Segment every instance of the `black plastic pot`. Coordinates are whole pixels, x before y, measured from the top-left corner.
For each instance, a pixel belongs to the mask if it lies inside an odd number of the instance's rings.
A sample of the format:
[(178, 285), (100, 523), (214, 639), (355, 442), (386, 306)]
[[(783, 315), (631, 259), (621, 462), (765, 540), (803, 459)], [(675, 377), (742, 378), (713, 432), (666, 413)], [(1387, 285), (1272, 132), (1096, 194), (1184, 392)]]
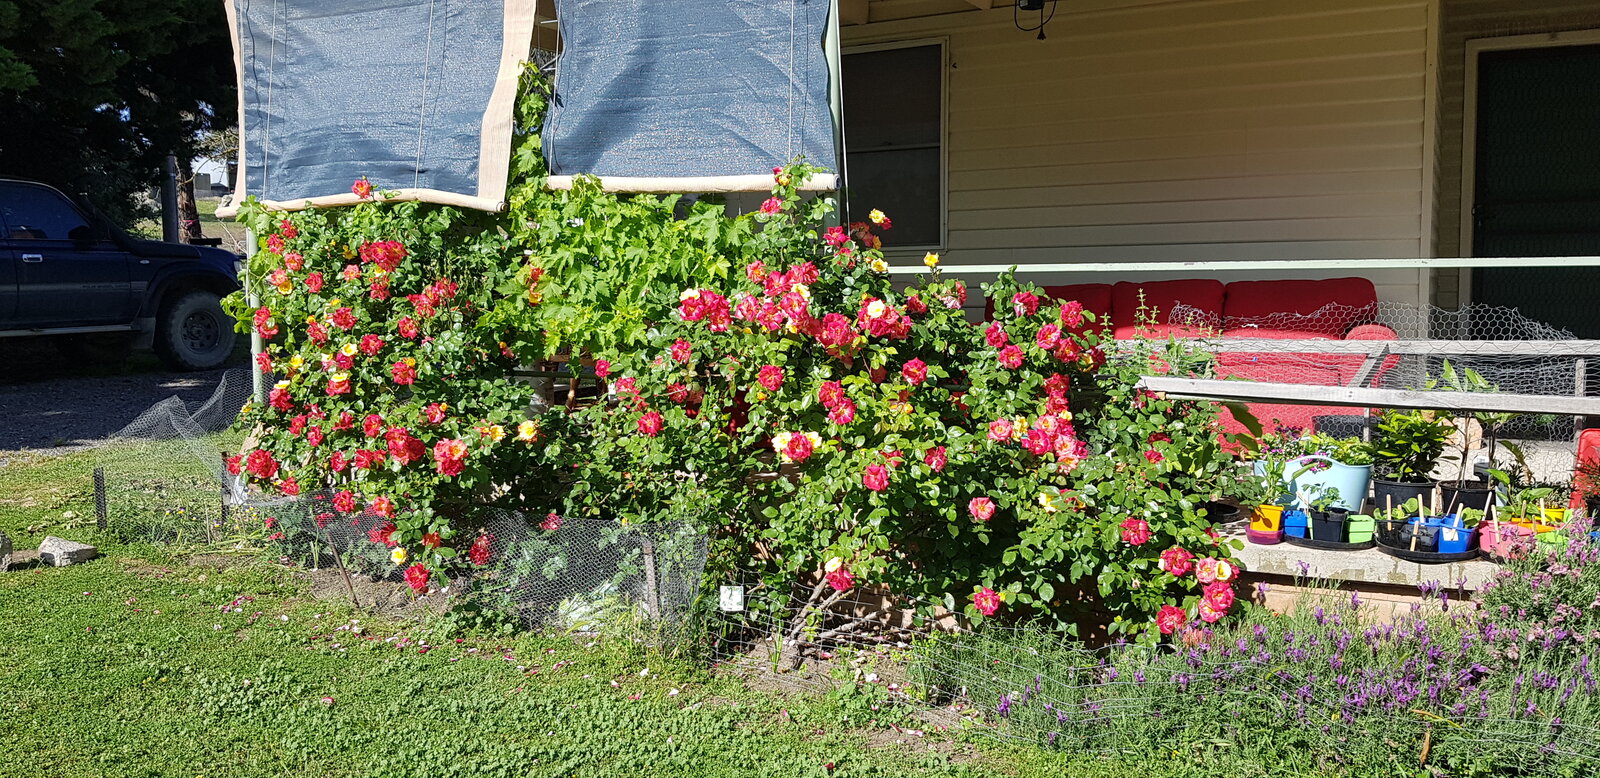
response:
[(1376, 521), (1375, 535), (1380, 543), (1391, 546), (1399, 546), (1401, 535), (1407, 523), (1402, 519), (1386, 520), (1381, 518)]
[(1331, 542), (1344, 542), (1346, 521), (1349, 514), (1348, 510), (1340, 508), (1331, 508), (1325, 511), (1310, 511), (1310, 518), (1311, 522), (1310, 536), (1313, 540)]
[(1220, 524), (1230, 522), (1239, 518), (1242, 512), (1239, 507), (1225, 503), (1212, 501), (1208, 501), (1201, 504), (1206, 511), (1207, 517), (1213, 524)]
[(1424, 504), (1430, 504), (1434, 486), (1433, 482), (1411, 483), (1373, 479), (1374, 509), (1388, 511), (1392, 507), (1399, 510), (1406, 501), (1414, 498), (1419, 500)]
[(1453, 481), (1439, 483), (1444, 513), (1457, 513), (1464, 508), (1470, 508), (1483, 512), (1487, 511), (1494, 498), (1494, 488), (1480, 481)]
[[(1432, 527), (1416, 522), (1406, 525), (1400, 534), (1399, 541), (1393, 547), (1424, 553), (1436, 553), (1438, 549), (1438, 527)], [(1413, 538), (1415, 538), (1415, 544), (1413, 547)]]

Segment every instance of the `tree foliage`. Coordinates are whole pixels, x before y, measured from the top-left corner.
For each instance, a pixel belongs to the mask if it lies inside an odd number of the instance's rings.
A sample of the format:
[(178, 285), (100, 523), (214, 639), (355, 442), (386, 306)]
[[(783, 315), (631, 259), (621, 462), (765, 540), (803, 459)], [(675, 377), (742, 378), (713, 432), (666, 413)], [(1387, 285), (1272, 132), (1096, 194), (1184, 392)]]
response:
[(235, 79), (223, 5), (214, 0), (0, 0), (0, 138), (0, 173), (45, 181), (73, 193), (86, 192), (97, 206), (124, 224), (152, 209), (136, 196), (157, 184), (165, 155), (193, 156), (202, 131), (235, 125)]

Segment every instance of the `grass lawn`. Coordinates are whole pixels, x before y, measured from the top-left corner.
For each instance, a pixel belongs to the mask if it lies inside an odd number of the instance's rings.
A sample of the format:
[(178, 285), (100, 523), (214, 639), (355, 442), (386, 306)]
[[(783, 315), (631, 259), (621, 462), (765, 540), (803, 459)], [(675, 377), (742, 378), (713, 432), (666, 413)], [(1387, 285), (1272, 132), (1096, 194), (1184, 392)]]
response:
[(277, 776), (281, 775), (528, 776), (587, 775), (803, 776), (1126, 775), (1127, 767), (1072, 759), (959, 733), (910, 737), (869, 721), (878, 716), (860, 696), (792, 696), (747, 690), (742, 684), (618, 639), (589, 642), (563, 637), (443, 638), (444, 619), (400, 620), (354, 612), (346, 605), (311, 598), (303, 574), (236, 553), (237, 564), (216, 564), (223, 550), (123, 544), (94, 532), (88, 476), (91, 453), (13, 459), (0, 467), (0, 528), (26, 549), (50, 533), (97, 543), (105, 556), (79, 567), (27, 569), (0, 574), (0, 738), (0, 776)]

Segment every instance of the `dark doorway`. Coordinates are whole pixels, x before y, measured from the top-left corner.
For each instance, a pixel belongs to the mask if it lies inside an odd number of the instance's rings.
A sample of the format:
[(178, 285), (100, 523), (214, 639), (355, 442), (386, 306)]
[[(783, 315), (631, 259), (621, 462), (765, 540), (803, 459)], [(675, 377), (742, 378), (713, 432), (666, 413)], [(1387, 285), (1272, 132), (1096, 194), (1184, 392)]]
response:
[[(1472, 252), (1476, 257), (1600, 256), (1600, 44), (1480, 51), (1478, 65)], [(1556, 267), (1528, 269), (1480, 269), (1473, 271), (1473, 301), (1519, 309), (1525, 316), (1571, 331), (1580, 338), (1600, 338), (1600, 268)]]

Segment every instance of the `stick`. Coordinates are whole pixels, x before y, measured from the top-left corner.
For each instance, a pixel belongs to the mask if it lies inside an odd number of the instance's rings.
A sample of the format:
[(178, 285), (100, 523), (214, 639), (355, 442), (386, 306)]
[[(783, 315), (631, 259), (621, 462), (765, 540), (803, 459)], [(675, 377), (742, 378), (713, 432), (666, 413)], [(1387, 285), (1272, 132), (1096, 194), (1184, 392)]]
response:
[(1386, 509), (1385, 513), (1386, 521), (1386, 528), (1389, 533), (1393, 531), (1392, 521), (1394, 508), (1393, 507), (1393, 494), (1386, 494)]
[(324, 528), (324, 537), (332, 552), (337, 565), (343, 575), (343, 579), (346, 585), (348, 594), (353, 606), (359, 609), (360, 606), (353, 588), (352, 580), (349, 572), (343, 563), (338, 550), (331, 540), (329, 533)]
[(1413, 535), (1410, 542), (1410, 551), (1416, 551), (1419, 534), (1424, 525), (1423, 508), (1419, 499), (1418, 515), (1416, 523), (1413, 528)]

